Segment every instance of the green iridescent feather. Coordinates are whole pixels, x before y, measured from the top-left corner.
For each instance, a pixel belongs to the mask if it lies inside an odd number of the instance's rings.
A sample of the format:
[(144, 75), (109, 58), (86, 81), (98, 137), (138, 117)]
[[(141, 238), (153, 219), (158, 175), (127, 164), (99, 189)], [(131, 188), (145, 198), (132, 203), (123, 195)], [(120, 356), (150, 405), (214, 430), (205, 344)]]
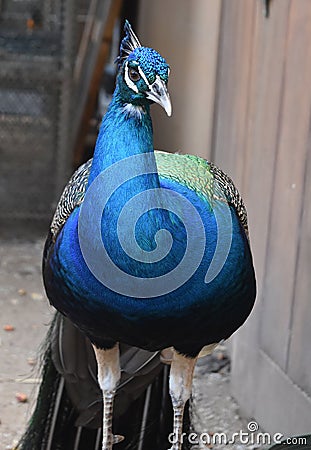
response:
[(197, 156), (191, 155), (172, 154), (160, 151), (155, 151), (156, 161), (160, 178), (167, 178), (175, 181), (193, 190), (202, 198), (207, 201), (212, 208), (215, 201), (223, 201), (233, 205), (238, 215), (240, 221), (248, 237), (247, 213), (242, 199), (232, 180), (222, 171), (218, 167), (204, 159)]

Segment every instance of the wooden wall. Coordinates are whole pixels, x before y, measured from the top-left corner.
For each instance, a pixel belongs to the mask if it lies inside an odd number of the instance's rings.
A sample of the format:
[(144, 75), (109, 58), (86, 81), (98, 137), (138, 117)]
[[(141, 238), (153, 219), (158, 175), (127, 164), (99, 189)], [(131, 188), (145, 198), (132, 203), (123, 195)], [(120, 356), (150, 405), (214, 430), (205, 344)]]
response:
[(258, 282), (258, 297), (256, 306), (248, 322), (233, 338), (233, 352), (232, 391), (245, 414), (256, 419), (265, 430), (288, 435), (311, 432), (311, 289), (311, 154), (310, 123), (311, 99), (311, 0), (271, 0), (270, 18), (266, 19), (262, 14), (262, 2), (257, 0), (176, 0), (151, 2), (141, 0), (140, 30), (143, 43), (156, 46), (172, 64), (170, 87), (173, 93), (174, 119), (156, 116), (156, 143), (162, 148), (200, 154), (213, 160), (232, 176), (244, 197), (248, 208), (252, 245)]
[[(233, 392), (248, 415), (254, 416), (266, 430), (292, 434), (311, 432), (311, 354), (309, 347), (311, 336), (311, 276), (310, 181), (311, 159), (310, 145), (311, 77), (311, 3), (307, 0), (272, 0), (270, 19), (263, 19), (259, 2), (223, 1), (219, 70), (225, 73), (230, 69), (236, 82), (234, 87), (227, 76), (218, 78), (215, 139), (213, 145), (215, 159), (237, 179), (248, 206), (251, 234), (259, 291), (256, 309), (251, 319), (235, 338), (232, 381)], [(244, 41), (244, 49), (231, 63), (226, 55), (234, 53), (238, 39)], [(245, 6), (247, 2), (249, 10), (247, 16), (248, 27), (245, 21)], [(224, 98), (226, 89), (233, 95), (233, 99)], [(222, 134), (221, 125), (228, 130)]]

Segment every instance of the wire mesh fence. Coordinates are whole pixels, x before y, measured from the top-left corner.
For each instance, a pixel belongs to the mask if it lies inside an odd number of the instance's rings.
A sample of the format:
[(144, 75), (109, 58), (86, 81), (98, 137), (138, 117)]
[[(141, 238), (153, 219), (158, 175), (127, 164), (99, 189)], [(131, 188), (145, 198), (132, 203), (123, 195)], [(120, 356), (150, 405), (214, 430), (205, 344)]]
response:
[(77, 50), (88, 2), (83, 0), (76, 2), (72, 0), (0, 0), (0, 218), (13, 219), (42, 219), (50, 217), (60, 190), (65, 181), (66, 174), (70, 171), (70, 155), (68, 151), (70, 131), (72, 78), (74, 59), (74, 55)]

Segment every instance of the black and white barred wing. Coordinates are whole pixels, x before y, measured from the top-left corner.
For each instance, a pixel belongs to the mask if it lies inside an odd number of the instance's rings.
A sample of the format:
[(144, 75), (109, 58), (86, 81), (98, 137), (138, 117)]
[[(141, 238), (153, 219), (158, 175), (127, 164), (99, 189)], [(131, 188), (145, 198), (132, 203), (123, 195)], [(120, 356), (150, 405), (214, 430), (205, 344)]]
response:
[(55, 212), (50, 226), (50, 230), (54, 240), (69, 217), (73, 210), (83, 202), (88, 181), (88, 179), (92, 163), (92, 159), (90, 159), (76, 170), (70, 179), (63, 192), (60, 199)]

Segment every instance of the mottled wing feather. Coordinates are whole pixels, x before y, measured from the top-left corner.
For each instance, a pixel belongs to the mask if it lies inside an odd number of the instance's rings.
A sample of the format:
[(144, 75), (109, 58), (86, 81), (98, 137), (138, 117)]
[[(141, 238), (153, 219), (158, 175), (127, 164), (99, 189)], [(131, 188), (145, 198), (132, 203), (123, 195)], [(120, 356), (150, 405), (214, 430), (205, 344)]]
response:
[(73, 211), (75, 207), (79, 206), (83, 201), (87, 184), (91, 166), (92, 162), (92, 159), (90, 159), (76, 170), (65, 187), (58, 204), (54, 215), (51, 224), (50, 229), (54, 239), (70, 215)]
[(244, 229), (247, 237), (249, 237), (247, 214), (246, 208), (244, 204), (243, 200), (233, 182), (229, 176), (225, 173), (218, 167), (212, 163), (209, 163), (211, 172), (212, 172), (215, 181), (217, 181), (220, 191), (224, 194), (227, 201), (234, 206), (240, 222)]

